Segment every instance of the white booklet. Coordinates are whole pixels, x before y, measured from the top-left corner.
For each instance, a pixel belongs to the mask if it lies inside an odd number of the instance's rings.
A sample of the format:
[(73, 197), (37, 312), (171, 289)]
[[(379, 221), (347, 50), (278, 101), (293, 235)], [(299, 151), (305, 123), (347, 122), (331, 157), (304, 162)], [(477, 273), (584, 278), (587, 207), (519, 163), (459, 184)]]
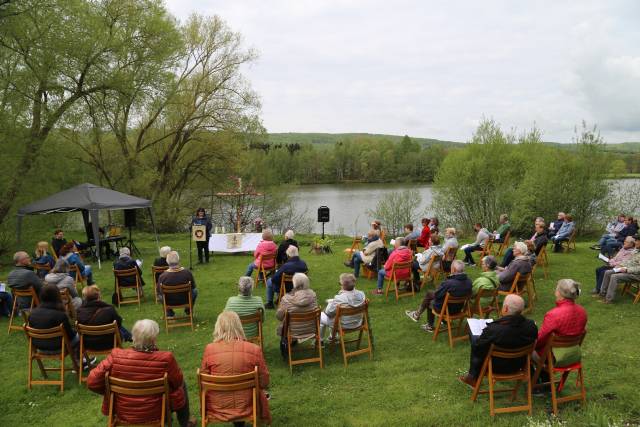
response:
[(486, 319), (482, 319), (468, 318), (467, 321), (472, 335), (476, 336), (480, 336), (488, 324), (493, 322), (493, 319), (490, 318)]
[(6, 292), (6, 287), (5, 283), (0, 282), (0, 292)]
[(466, 244), (464, 245), (459, 249), (463, 251), (467, 248), (471, 246), (470, 244)]
[(494, 238), (495, 240), (499, 240), (500, 238), (500, 234), (495, 234)]
[(600, 259), (606, 263), (608, 263), (610, 260), (611, 259), (607, 257), (602, 254), (599, 254), (598, 257)]
[(391, 246), (395, 245), (395, 239), (393, 239), (390, 241), (390, 245), (393, 245)]
[(142, 268), (143, 260), (137, 259), (136, 258), (136, 262), (138, 266), (138, 267)]

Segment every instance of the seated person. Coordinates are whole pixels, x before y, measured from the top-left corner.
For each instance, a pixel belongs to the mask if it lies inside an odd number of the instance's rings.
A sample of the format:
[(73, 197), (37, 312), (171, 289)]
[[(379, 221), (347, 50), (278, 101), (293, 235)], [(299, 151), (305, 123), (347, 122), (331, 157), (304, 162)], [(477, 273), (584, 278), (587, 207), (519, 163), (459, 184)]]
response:
[[(32, 261), (36, 264), (49, 266), (49, 269), (53, 268), (55, 261), (53, 257), (48, 253), (49, 245), (46, 241), (42, 241), (37, 244), (35, 251), (35, 257)], [(47, 273), (41, 270), (36, 270), (36, 272), (42, 279)]]
[[(264, 391), (269, 385), (269, 372), (260, 346), (246, 341), (241, 322), (237, 314), (230, 311), (224, 311), (217, 318), (214, 331), (213, 342), (208, 344), (205, 348), (200, 369), (203, 374), (221, 376), (238, 375), (253, 371), (256, 366), (258, 370), (260, 387), (257, 404), (258, 410), (257, 418), (267, 425), (271, 424), (271, 417), (267, 397)], [(235, 425), (245, 425), (243, 421), (237, 422), (233, 421), (252, 416), (253, 408), (252, 390), (240, 390), (238, 391), (219, 391), (207, 393), (205, 407), (207, 414), (222, 422), (231, 422)]]
[(438, 218), (434, 217), (432, 217), (429, 222), (429, 227), (432, 235), (433, 234), (439, 234), (439, 222)]
[(277, 251), (276, 260), (276, 264), (279, 265), (284, 264), (287, 260), (287, 256), (286, 251), (289, 246), (292, 245), (299, 248), (299, 244), (294, 238), (294, 230), (287, 230), (284, 235), (285, 239), (278, 247)]
[(56, 262), (53, 269), (45, 276), (45, 283), (55, 285), (59, 290), (66, 289), (70, 295), (72, 304), (76, 310), (81, 306), (82, 300), (79, 296), (76, 288), (74, 279), (69, 274), (69, 264), (62, 258)]
[(500, 268), (500, 272), (498, 274), (498, 278), (500, 282), (499, 290), (504, 291), (509, 291), (517, 272), (523, 275), (529, 274), (532, 270), (531, 262), (529, 256), (527, 255), (528, 251), (526, 244), (523, 242), (515, 242), (513, 245), (513, 250), (514, 260), (505, 268)]
[[(511, 349), (516, 349), (530, 345), (536, 340), (539, 331), (533, 320), (528, 319), (521, 315), (525, 305), (524, 300), (519, 295), (511, 294), (506, 296), (501, 309), (501, 317), (484, 328), (481, 335), (477, 337), (472, 336), (471, 341), (470, 361), (469, 370), (466, 375), (459, 377), (460, 381), (470, 386), (475, 387), (483, 365), (492, 344), (502, 348)], [(526, 358), (508, 359), (494, 358), (492, 364), (494, 372), (502, 374), (508, 374), (521, 370), (526, 362)]]
[[(375, 220), (369, 225), (371, 226), (370, 231), (374, 231), (380, 238), (382, 235), (381, 221), (377, 220)], [(370, 242), (369, 237), (369, 231), (367, 234), (362, 236), (362, 245), (366, 245)]]
[(559, 212), (557, 216), (557, 220), (551, 222), (549, 226), (548, 233), (548, 238), (551, 239), (555, 236), (565, 222), (565, 218), (566, 214), (563, 212)]
[[(245, 276), (251, 277), (253, 270), (259, 268), (260, 262), (263, 256), (277, 255), (277, 246), (273, 241), (273, 232), (269, 229), (267, 229), (262, 232), (262, 239), (258, 244), (253, 254), (254, 260), (248, 265)], [(268, 259), (263, 262), (263, 266), (266, 271), (275, 267), (276, 261), (275, 259)]]
[[(600, 293), (600, 297), (602, 298), (602, 302), (609, 304), (613, 303), (618, 286), (620, 283), (624, 283), (632, 281), (640, 281), (640, 252), (637, 252), (626, 260), (621, 262), (615, 269), (608, 270), (604, 272)], [(636, 249), (640, 250), (640, 240), (636, 240)]]
[(534, 221), (534, 229), (536, 225), (540, 224), (544, 226), (546, 226), (546, 223), (543, 217), (536, 217), (536, 219)]
[(620, 231), (628, 225), (625, 222), (626, 216), (623, 214), (619, 214), (614, 220), (606, 225), (606, 233), (601, 236), (601, 238), (597, 244), (590, 247), (592, 249), (601, 249), (608, 239), (612, 238), (615, 239)]
[(596, 268), (596, 285), (592, 293), (594, 295), (599, 295), (600, 293), (601, 287), (605, 272), (619, 266), (624, 262), (629, 259), (637, 252), (636, 245), (636, 241), (633, 237), (629, 236), (625, 239), (623, 246), (614, 257), (610, 259), (605, 265)]
[[(480, 290), (488, 290), (492, 291), (498, 288), (499, 284), (498, 276), (496, 272), (497, 262), (494, 256), (490, 255), (482, 258), (481, 263), (482, 271), (477, 279), (475, 279), (472, 284), (472, 296), (475, 297)], [(490, 303), (491, 299), (490, 297), (483, 297), (481, 301), (482, 307)]]
[[(333, 328), (338, 306), (345, 307), (358, 307), (364, 304), (366, 299), (365, 295), (362, 291), (355, 289), (356, 279), (354, 275), (350, 273), (342, 273), (339, 278), (341, 289), (333, 298), (327, 301), (327, 305), (325, 309), (321, 314), (321, 324), (320, 331), (322, 339), (324, 340), (325, 332), (327, 327), (332, 331)], [(341, 322), (343, 328), (350, 329), (356, 328), (360, 326), (362, 322), (362, 316), (357, 315), (353, 316), (343, 316)], [(330, 337), (331, 341), (335, 338), (332, 332)]]
[(625, 237), (633, 236), (637, 235), (638, 231), (638, 225), (636, 220), (630, 216), (625, 217), (625, 227), (617, 233), (616, 237), (614, 238), (607, 239), (601, 248), (601, 253), (609, 257), (612, 257), (616, 251), (620, 249), (623, 245)]
[(503, 243), (507, 233), (510, 231), (511, 225), (506, 214), (502, 214), (499, 218), (499, 225), (497, 229), (493, 233), (494, 238), (494, 242), (499, 243)]
[[(394, 249), (385, 263), (383, 268), (378, 271), (377, 288), (372, 293), (375, 295), (382, 295), (385, 278), (389, 278), (394, 264), (399, 263), (411, 262), (413, 258), (413, 253), (405, 244), (404, 238), (400, 237), (395, 239)], [(399, 279), (411, 278), (412, 269), (401, 269), (396, 271), (396, 277)], [(418, 272), (414, 271), (414, 281)]]
[[(279, 294), (280, 290), (282, 275), (285, 274), (292, 275), (296, 273), (306, 273), (308, 270), (307, 264), (299, 256), (298, 247), (292, 245), (287, 248), (286, 253), (288, 261), (281, 266), (272, 277), (267, 280), (267, 301), (266, 308), (273, 309), (274, 307), (273, 301), (274, 297), (274, 294)], [(292, 289), (288, 289), (287, 293)]]
[(571, 235), (575, 229), (575, 225), (573, 221), (573, 216), (570, 214), (566, 214), (564, 217), (564, 221), (560, 228), (557, 232), (551, 239), (554, 244), (554, 252), (561, 252), (562, 248), (561, 242), (570, 240)]
[[(525, 241), (525, 245), (526, 244), (532, 243), (534, 248), (530, 255), (538, 256), (543, 247), (545, 247), (548, 241), (547, 235), (545, 229), (544, 223), (537, 222), (535, 226), (535, 232), (533, 236), (529, 240)], [(501, 265), (503, 267), (507, 267), (515, 257), (512, 248), (508, 248), (505, 252)]]
[(408, 245), (411, 240), (412, 240), (416, 241), (416, 245), (417, 243), (418, 237), (419, 239), (421, 233), (419, 231), (415, 230), (414, 229), (413, 224), (409, 223), (404, 225), (404, 231), (406, 234), (404, 238)]
[(154, 260), (153, 266), (158, 267), (168, 267), (168, 262), (167, 264), (166, 258), (167, 254), (171, 251), (171, 247), (169, 246), (164, 246), (160, 248), (159, 253), (159, 257)]
[[(116, 348), (90, 372), (87, 381), (87, 387), (92, 391), (99, 394), (105, 394), (105, 373), (119, 379), (141, 381), (158, 379), (167, 374), (170, 392), (170, 406), (172, 411), (176, 413), (179, 425), (183, 427), (195, 427), (195, 420), (191, 419), (186, 386), (182, 373), (176, 360), (170, 351), (160, 351), (157, 346), (157, 339), (159, 332), (159, 326), (154, 320), (145, 319), (136, 321), (132, 330), (133, 344), (132, 348)], [(162, 408), (160, 395), (143, 396), (131, 396), (115, 395), (118, 419), (122, 422), (128, 424), (145, 424), (159, 420)], [(101, 411), (107, 416), (109, 405), (109, 396), (105, 395)]]
[[(140, 282), (140, 286), (144, 286), (145, 284), (142, 276), (142, 272), (140, 267), (136, 261), (131, 256), (129, 247), (122, 247), (119, 251), (119, 258), (115, 261), (113, 265), (113, 269), (117, 271), (128, 270), (135, 268), (138, 273)], [(119, 279), (121, 285), (129, 286), (133, 286), (136, 282), (134, 277), (126, 277)]]
[[(73, 352), (71, 355), (77, 363), (79, 348), (79, 338), (76, 332), (72, 327), (62, 302), (58, 288), (54, 285), (47, 284), (43, 286), (39, 296), (40, 300), (40, 305), (31, 310), (28, 319), (28, 325), (33, 328), (40, 329), (48, 329), (56, 327), (62, 324)], [(61, 350), (61, 341), (45, 340), (34, 339), (33, 343), (38, 350), (53, 354), (58, 354)]]
[[(191, 271), (180, 266), (180, 258), (177, 251), (172, 251), (168, 253), (166, 258), (169, 268), (159, 276), (158, 281), (159, 285), (170, 286), (180, 285), (190, 283), (191, 287), (191, 296), (192, 306), (195, 306), (196, 299), (198, 294), (196, 287), (196, 283)], [(172, 294), (166, 296), (166, 301), (168, 305), (173, 305), (188, 304), (188, 297), (183, 294)], [(173, 317), (174, 313), (172, 309), (167, 309), (167, 317)], [(185, 307), (185, 314), (189, 315), (189, 309)], [(160, 294), (163, 298), (165, 297), (161, 294)]]
[[(239, 278), (238, 287), (238, 295), (229, 297), (224, 310), (234, 312), (241, 316), (253, 315), (257, 311), (261, 309), (262, 311), (262, 319), (264, 322), (264, 305), (261, 297), (252, 295), (253, 283), (253, 279), (247, 276), (243, 276)], [(258, 328), (256, 323), (243, 325), (244, 333), (247, 338), (252, 338), (258, 335)]]
[[(420, 327), (427, 332), (433, 332), (435, 316), (432, 311), (434, 308), (437, 312), (441, 311), (447, 293), (454, 297), (463, 297), (472, 293), (472, 282), (464, 272), (464, 263), (459, 260), (454, 260), (451, 265), (451, 275), (445, 280), (441, 284), (436, 291), (428, 291), (418, 309), (414, 311), (405, 310), (405, 314), (412, 320), (417, 322), (425, 310), (427, 311), (427, 322)], [(464, 307), (460, 304), (451, 304), (448, 311), (452, 314), (460, 312)]]
[[(27, 252), (21, 251), (15, 253), (13, 258), (15, 267), (9, 274), (7, 280), (9, 287), (13, 289), (26, 290), (30, 287), (34, 288), (36, 294), (40, 294), (42, 287), (42, 281), (34, 271), (30, 268), (31, 259)], [(29, 308), (31, 303), (31, 298), (27, 297), (19, 297), (17, 301), (17, 306), (20, 310)]]
[[(456, 229), (452, 227), (445, 228), (445, 241), (443, 247), (444, 258), (443, 261), (443, 270), (447, 273), (451, 272), (450, 271), (451, 262), (455, 259), (456, 253), (459, 246), (458, 241), (456, 237)], [(450, 248), (453, 250), (448, 254)]]
[(51, 243), (53, 250), (58, 258), (60, 255), (60, 250), (67, 242), (67, 241), (64, 237), (64, 233), (62, 229), (57, 229), (54, 231), (54, 235), (52, 239)]
[(464, 263), (468, 265), (475, 266), (475, 262), (472, 255), (472, 252), (477, 251), (482, 251), (487, 244), (489, 239), (490, 239), (491, 235), (487, 229), (482, 227), (483, 226), (479, 223), (474, 224), (474, 229), (477, 233), (476, 240), (472, 243), (463, 247), (463, 250), (465, 254)]
[[(306, 274), (302, 273), (296, 273), (293, 278), (293, 288), (292, 292), (285, 294), (281, 301), (276, 312), (276, 317), (280, 322), (277, 329), (277, 334), (283, 338), (286, 336), (283, 330), (283, 322), (285, 317), (285, 313), (296, 313), (313, 311), (318, 307), (316, 293), (310, 287), (310, 281)], [(307, 338), (315, 333), (315, 328), (313, 324), (296, 324), (292, 330), (293, 338), (297, 340)], [(286, 346), (283, 346), (281, 341), (281, 352), (284, 357), (288, 356)]]
[(545, 314), (541, 327), (538, 332), (536, 348), (532, 355), (534, 360), (537, 362), (548, 340), (552, 334), (559, 336), (573, 336), (581, 334), (585, 331), (587, 320), (587, 314), (586, 310), (575, 302), (580, 293), (580, 284), (571, 279), (562, 279), (557, 282), (555, 293), (556, 306), (550, 310)]
[[(444, 255), (444, 250), (440, 243), (440, 237), (436, 234), (432, 234), (430, 238), (431, 240), (430, 247), (423, 252), (416, 254), (416, 259), (413, 263), (413, 271), (417, 274), (419, 269), (426, 273), (429, 263), (433, 257), (434, 259), (432, 267), (436, 270), (440, 268), (443, 255)], [(414, 281), (416, 278), (414, 274)], [(417, 279), (419, 282), (419, 275)]]
[(417, 246), (420, 247), (428, 248), (430, 243), (431, 229), (429, 226), (430, 222), (430, 218), (422, 218), (421, 222), (422, 230), (420, 236), (417, 240)]
[[(84, 265), (78, 253), (75, 245), (72, 241), (64, 245), (60, 250), (60, 257), (65, 259), (70, 266), (77, 266), (80, 272), (81, 276), (87, 280), (87, 285), (91, 285), (94, 284), (91, 267), (88, 265)], [(76, 272), (75, 268), (69, 271), (70, 276), (75, 279)]]
[[(77, 322), (82, 325), (95, 326), (110, 324), (114, 321), (117, 323), (122, 341), (128, 342), (132, 341), (131, 333), (123, 326), (121, 317), (117, 312), (114, 306), (108, 304), (101, 300), (101, 295), (100, 290), (97, 285), (86, 286), (82, 291), (84, 300), (81, 306), (76, 310)], [(86, 335), (84, 339), (85, 345), (89, 348), (96, 350), (110, 349), (114, 343), (112, 337), (108, 336), (96, 336)]]
[(379, 238), (379, 232), (374, 230), (370, 230), (367, 235), (367, 244), (362, 251), (355, 251), (352, 255), (350, 262), (344, 262), (345, 266), (352, 268), (354, 268), (354, 275), (358, 279), (360, 270), (362, 264), (369, 265), (373, 262), (375, 254), (377, 250), (384, 247), (383, 241)]

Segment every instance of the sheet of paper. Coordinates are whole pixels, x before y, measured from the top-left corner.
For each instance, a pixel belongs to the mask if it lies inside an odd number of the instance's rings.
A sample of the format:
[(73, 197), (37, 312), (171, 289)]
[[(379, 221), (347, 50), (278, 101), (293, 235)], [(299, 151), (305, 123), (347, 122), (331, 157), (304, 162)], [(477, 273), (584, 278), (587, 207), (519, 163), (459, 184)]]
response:
[(0, 283), (0, 292), (6, 292), (6, 287), (5, 283)]
[(610, 259), (602, 254), (599, 254), (598, 257), (600, 259), (606, 263), (607, 263), (611, 260)]
[(391, 245), (395, 245), (395, 239), (392, 239), (390, 242)]
[(136, 258), (136, 262), (138, 266), (138, 267), (142, 268), (143, 260), (137, 259)]
[(500, 238), (500, 234), (495, 234), (495, 240), (499, 240)]
[(614, 273), (618, 273), (621, 272), (621, 268), (615, 268), (613, 269)]
[(468, 244), (464, 244), (466, 245), (463, 245), (460, 249), (463, 251), (471, 245)]
[(475, 336), (479, 336), (481, 335), (483, 330), (489, 323), (493, 322), (493, 319), (482, 319), (468, 318), (467, 321), (468, 322), (471, 333)]

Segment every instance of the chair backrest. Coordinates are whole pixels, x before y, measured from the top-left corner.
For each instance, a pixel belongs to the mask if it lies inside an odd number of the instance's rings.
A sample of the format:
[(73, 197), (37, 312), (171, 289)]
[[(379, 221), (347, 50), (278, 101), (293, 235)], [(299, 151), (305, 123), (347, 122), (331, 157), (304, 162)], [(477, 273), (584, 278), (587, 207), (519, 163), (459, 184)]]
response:
[(32, 352), (37, 348), (33, 343), (33, 339), (42, 340), (55, 340), (56, 345), (60, 343), (61, 351), (71, 352), (69, 337), (67, 335), (62, 323), (56, 327), (45, 329), (37, 329), (25, 324), (23, 328), (29, 341), (30, 348)]
[(520, 272), (516, 272), (509, 293), (517, 293), (525, 289), (527, 284), (531, 277), (531, 273), (521, 274)]
[(172, 285), (160, 284), (161, 289), (163, 294), (175, 294), (186, 293), (191, 294), (191, 282), (186, 282), (188, 283)]
[[(120, 335), (119, 328), (115, 319), (112, 323), (101, 325), (86, 325), (76, 322), (75, 325), (76, 330), (80, 336), (80, 340), (83, 341), (85, 336), (113, 336), (113, 348), (121, 347), (121, 339)], [(87, 348), (86, 344), (82, 343), (84, 348), (90, 351), (91, 347)]]
[(297, 327), (304, 328), (306, 325), (310, 330), (312, 326), (315, 334), (319, 334), (319, 322), (322, 308), (318, 307), (316, 309), (304, 312), (292, 312), (286, 311), (283, 323), (283, 328), (287, 334), (293, 334), (291, 330)]
[[(134, 268), (119, 270), (113, 269), (115, 280), (118, 281), (119, 286), (123, 286), (120, 281), (120, 280), (124, 278), (128, 278), (132, 277), (135, 278), (137, 284), (139, 281), (139, 273), (137, 267), (132, 267)], [(135, 286), (130, 284), (124, 284), (124, 286)]]
[(347, 317), (351, 318), (348, 320), (354, 320), (357, 316), (361, 317), (361, 321), (360, 326), (354, 329), (360, 329), (364, 325), (368, 318), (368, 306), (370, 300), (366, 299), (363, 304), (354, 307), (352, 306), (348, 306), (338, 305), (336, 309), (336, 314), (334, 322), (334, 328), (341, 324), (343, 318)]
[(463, 312), (470, 316), (469, 301), (471, 297), (471, 292), (468, 295), (456, 297), (447, 292), (444, 300), (442, 306), (441, 313), (449, 313), (449, 305), (462, 305), (462, 309), (458, 311), (459, 314)]
[(72, 302), (72, 298), (68, 288), (60, 288), (59, 291), (65, 310), (71, 319), (75, 319), (76, 315), (75, 307)]
[(50, 243), (49, 242), (47, 252), (53, 257), (54, 261), (56, 261), (57, 263), (58, 257), (58, 256)]
[(254, 389), (259, 390), (259, 384), (258, 367), (256, 366), (253, 371), (241, 374), (224, 376), (205, 374), (197, 370), (198, 380), (201, 391), (204, 393), (208, 391), (234, 391), (250, 389)]
[(169, 397), (169, 386), (167, 373), (161, 378), (143, 381), (138, 381), (126, 380), (114, 377), (113, 378), (108, 372), (105, 376), (105, 396), (108, 396), (109, 402), (109, 425), (113, 425), (114, 415), (118, 416), (115, 410), (115, 399), (116, 395), (133, 396), (137, 397), (144, 396), (161, 396), (162, 400), (162, 412), (159, 416), (160, 421), (160, 425), (164, 426), (164, 422), (170, 412)]
[(545, 346), (543, 353), (545, 357), (549, 355), (549, 352), (552, 352), (553, 348), (565, 348), (577, 346), (581, 345), (586, 335), (586, 331), (581, 334), (570, 336), (560, 336), (552, 333)]
[(47, 263), (34, 263), (33, 266), (37, 275), (38, 274), (39, 277), (44, 277), (45, 275), (51, 271), (51, 266)]
[[(392, 264), (392, 269), (390, 273), (390, 277), (394, 279), (399, 279), (397, 276), (399, 271), (406, 270), (408, 271), (401, 277), (399, 278), (410, 278), (411, 276), (411, 271), (413, 263), (413, 261), (408, 261), (406, 262), (396, 262)], [(433, 261), (433, 256), (432, 259)]]
[(455, 259), (458, 248), (456, 247), (450, 246), (452, 247), (448, 247), (443, 256), (443, 260), (448, 261), (452, 261)]
[(256, 325), (258, 333), (255, 337), (251, 338), (247, 338), (247, 340), (256, 342), (255, 341), (259, 340), (259, 344), (262, 348), (263, 344), (262, 337), (262, 326), (264, 315), (264, 311), (262, 308), (258, 308), (253, 314), (244, 315), (239, 317), (242, 325)]
[(407, 244), (407, 248), (408, 246), (414, 253), (417, 252), (417, 240), (415, 239), (410, 239)]
[(260, 255), (259, 263), (258, 266), (259, 268), (263, 268), (262, 265), (265, 261), (273, 261), (273, 265), (275, 268), (275, 261), (277, 254), (278, 253), (271, 253), (269, 254), (264, 254)]
[(519, 348), (511, 349), (497, 346), (492, 343), (487, 357), (497, 357), (503, 359), (515, 359), (524, 357), (528, 357), (533, 351), (535, 347), (535, 341), (527, 346), (524, 346)]
[(290, 274), (284, 273), (281, 276), (280, 285), (281, 287), (286, 285), (287, 284), (291, 284), (290, 289), (293, 285), (293, 278), (294, 274)]
[(27, 297), (31, 298), (31, 308), (35, 307), (39, 305), (39, 299), (37, 294), (34, 288), (30, 286), (30, 287), (26, 289), (22, 289), (12, 288), (12, 292), (14, 299), (21, 297)]
[(154, 282), (154, 284), (157, 284), (157, 281), (160, 275), (161, 274), (170, 268), (167, 266), (152, 266), (152, 275)]
[(498, 288), (493, 289), (480, 289), (476, 295), (473, 305), (478, 311), (482, 311), (482, 298), (493, 298), (489, 305), (484, 307), (492, 306), (496, 300), (498, 295)]

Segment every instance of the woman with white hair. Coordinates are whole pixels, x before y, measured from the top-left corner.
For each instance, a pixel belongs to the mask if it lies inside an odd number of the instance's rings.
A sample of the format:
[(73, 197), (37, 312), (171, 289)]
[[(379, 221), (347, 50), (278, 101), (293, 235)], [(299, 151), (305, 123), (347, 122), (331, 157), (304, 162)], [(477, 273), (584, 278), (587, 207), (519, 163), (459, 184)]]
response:
[(513, 244), (513, 251), (514, 259), (506, 268), (502, 269), (498, 275), (500, 283), (499, 290), (506, 291), (510, 290), (517, 272), (521, 275), (529, 274), (532, 270), (532, 266), (528, 254), (527, 256), (528, 250), (527, 245), (523, 242), (520, 241)]
[[(186, 385), (181, 371), (176, 360), (170, 351), (160, 351), (157, 346), (157, 339), (159, 332), (159, 326), (154, 320), (144, 319), (136, 322), (132, 328), (133, 346), (125, 349), (116, 348), (95, 368), (91, 371), (86, 383), (90, 390), (99, 394), (105, 394), (105, 373), (119, 379), (140, 381), (160, 379), (167, 373), (169, 385), (171, 410), (176, 413), (180, 427), (190, 427), (196, 425), (195, 420), (190, 418), (189, 405)], [(133, 396), (117, 395), (115, 403), (118, 419), (127, 424), (147, 424), (160, 419), (162, 398), (158, 395), (148, 396)], [(103, 414), (107, 415), (109, 406), (109, 396), (105, 395), (102, 407)]]
[[(253, 254), (254, 260), (248, 265), (245, 276), (251, 277), (253, 270), (259, 267), (262, 257), (266, 256), (275, 255), (277, 254), (278, 247), (273, 240), (273, 232), (269, 229), (267, 229), (262, 232), (262, 239), (258, 244)], [(264, 260), (263, 265), (264, 269), (272, 269), (276, 263), (275, 257), (271, 260)]]
[(299, 244), (294, 238), (294, 230), (287, 230), (284, 235), (285, 240), (278, 246), (276, 258), (276, 264), (280, 265), (286, 262), (288, 258), (286, 252), (289, 246), (294, 246), (299, 248)]
[(170, 246), (164, 246), (159, 249), (159, 258), (155, 258), (153, 265), (156, 267), (168, 267), (168, 262), (167, 264), (166, 258), (168, 253), (172, 251)]
[[(293, 277), (293, 288), (292, 292), (286, 294), (282, 299), (276, 312), (276, 318), (281, 322), (278, 327), (277, 334), (283, 336), (283, 327), (282, 322), (287, 312), (294, 313), (311, 311), (318, 308), (316, 293), (310, 287), (310, 281), (307, 275), (303, 273), (296, 273)], [(316, 332), (312, 324), (307, 325), (303, 324), (291, 329), (295, 338), (303, 338), (311, 335)]]
[[(260, 389), (258, 393), (258, 416), (264, 424), (271, 424), (271, 417), (268, 402), (264, 390), (269, 384), (269, 372), (260, 346), (246, 341), (241, 322), (238, 315), (231, 311), (224, 311), (217, 317), (213, 337), (213, 342), (207, 345), (204, 352), (200, 370), (204, 374), (220, 376), (226, 376), (242, 374), (253, 371), (257, 366), (259, 375)], [(206, 397), (205, 409), (208, 416), (223, 422), (232, 422), (236, 425), (245, 425), (242, 421), (236, 422), (234, 421), (250, 417), (253, 411), (251, 390), (208, 393)]]
[[(238, 287), (239, 292), (237, 296), (230, 296), (226, 303), (225, 311), (231, 311), (236, 313), (240, 316), (251, 315), (262, 309), (262, 318), (264, 321), (264, 306), (261, 296), (252, 296), (253, 283), (254, 283), (253, 279), (247, 276), (243, 276), (239, 278)], [(248, 324), (243, 326), (244, 330), (245, 336), (249, 338), (257, 336), (258, 332), (257, 324)]]

